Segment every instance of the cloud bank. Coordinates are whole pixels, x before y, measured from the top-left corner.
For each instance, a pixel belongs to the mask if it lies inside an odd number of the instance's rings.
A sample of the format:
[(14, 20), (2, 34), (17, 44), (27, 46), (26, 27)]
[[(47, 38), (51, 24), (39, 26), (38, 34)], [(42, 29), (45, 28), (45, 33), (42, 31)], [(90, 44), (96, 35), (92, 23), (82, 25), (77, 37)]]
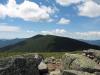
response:
[(14, 26), (3, 25), (1, 26), (0, 27), (0, 32), (19, 32), (21, 30), (20, 27)]
[(95, 31), (83, 32), (71, 32), (64, 29), (55, 29), (53, 30), (41, 31), (41, 34), (45, 34), (46, 36), (46, 34), (55, 35), (62, 36), (69, 37), (77, 39), (93, 39), (93, 40), (97, 38), (98, 40), (100, 37), (100, 32), (99, 31)]
[(8, 0), (8, 3), (6, 5), (0, 4), (0, 17), (4, 17), (8, 16), (12, 18), (20, 18), (25, 20), (34, 21), (46, 20), (50, 19), (50, 16), (53, 12), (54, 14), (54, 9), (53, 9), (50, 7), (45, 6), (41, 5), (41, 6), (35, 3), (36, 2), (31, 2), (27, 0), (26, 0), (22, 3), (20, 4), (16, 4), (16, 0)]

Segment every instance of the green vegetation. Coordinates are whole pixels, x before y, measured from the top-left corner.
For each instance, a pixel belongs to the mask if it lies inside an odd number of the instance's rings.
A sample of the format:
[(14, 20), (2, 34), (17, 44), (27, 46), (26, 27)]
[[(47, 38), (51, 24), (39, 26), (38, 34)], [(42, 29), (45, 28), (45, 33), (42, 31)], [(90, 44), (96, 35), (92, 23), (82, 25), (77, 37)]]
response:
[(28, 52), (0, 52), (0, 58), (5, 57), (14, 56), (15, 55), (19, 55), (27, 53)]
[[(8, 52), (0, 52), (0, 58), (5, 57), (7, 57), (12, 56), (25, 54), (30, 53), (35, 53), (33, 52), (23, 52), (19, 51), (21, 52), (17, 51), (8, 51), (10, 52), (6, 51)], [(44, 58), (53, 56), (57, 58), (63, 57), (61, 56), (67, 52), (38, 52), (36, 53), (38, 53), (42, 55), (43, 55)], [(68, 52), (69, 53), (81, 53), (81, 51), (75, 51), (73, 52)]]

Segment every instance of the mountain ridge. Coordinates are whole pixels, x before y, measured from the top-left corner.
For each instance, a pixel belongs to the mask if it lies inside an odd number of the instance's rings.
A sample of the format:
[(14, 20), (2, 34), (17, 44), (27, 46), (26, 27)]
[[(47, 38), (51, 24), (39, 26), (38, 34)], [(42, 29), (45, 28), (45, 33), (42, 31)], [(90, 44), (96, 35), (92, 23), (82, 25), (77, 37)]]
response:
[(100, 40), (80, 40), (89, 44), (100, 46)]
[(5, 47), (9, 45), (11, 45), (15, 44), (24, 40), (25, 39), (0, 39), (0, 48)]
[(13, 50), (22, 51), (28, 51), (39, 52), (43, 51), (46, 52), (44, 51), (49, 52), (47, 51), (54, 52), (52, 51), (58, 52), (67, 51), (71, 51), (80, 50), (93, 48), (94, 49), (100, 49), (100, 46), (97, 46), (86, 43), (78, 40), (66, 37), (51, 35), (39, 35), (41, 34), (37, 35), (33, 37), (26, 39), (23, 41), (16, 44), (1, 48), (0, 49), (0, 50), (9, 51), (7, 50), (15, 51)]

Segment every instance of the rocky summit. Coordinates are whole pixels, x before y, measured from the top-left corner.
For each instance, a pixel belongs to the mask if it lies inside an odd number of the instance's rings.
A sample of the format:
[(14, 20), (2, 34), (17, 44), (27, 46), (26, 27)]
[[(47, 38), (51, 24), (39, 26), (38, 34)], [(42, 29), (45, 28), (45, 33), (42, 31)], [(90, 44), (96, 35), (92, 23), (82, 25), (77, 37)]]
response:
[[(0, 58), (0, 75), (100, 75), (100, 59), (98, 59), (100, 55), (98, 54), (100, 51), (98, 50), (87, 50), (83, 51), (83, 54), (79, 54), (65, 53), (61, 58), (57, 58), (53, 56), (44, 58), (42, 55), (35, 53), (31, 53), (20, 55), (12, 56), (10, 57)], [(91, 58), (92, 57), (94, 58)]]

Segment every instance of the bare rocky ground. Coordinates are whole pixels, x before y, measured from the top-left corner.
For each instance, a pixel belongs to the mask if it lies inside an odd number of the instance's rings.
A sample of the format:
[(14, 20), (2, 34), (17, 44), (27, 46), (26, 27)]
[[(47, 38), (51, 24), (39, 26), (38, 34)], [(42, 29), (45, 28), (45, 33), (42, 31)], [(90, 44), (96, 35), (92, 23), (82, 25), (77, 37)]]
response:
[(49, 75), (100, 75), (100, 51), (99, 50), (95, 50), (91, 49), (89, 50), (85, 50), (84, 49), (83, 54), (79, 55), (81, 54), (72, 54), (66, 53), (66, 54), (62, 56), (62, 58), (57, 59), (54, 57), (53, 56), (45, 59), (45, 61), (47, 64), (49, 72)]
[(43, 56), (36, 53), (34, 55), (33, 53), (20, 55), (15, 56), (11, 57), (1, 58), (0, 61), (0, 75), (100, 75), (100, 51), (98, 50), (85, 50), (84, 49), (83, 54), (76, 54), (66, 53), (60, 58), (55, 58), (54, 56), (45, 58), (43, 58)]
[(45, 60), (45, 61), (47, 64), (48, 69), (49, 73), (49, 75), (61, 75), (61, 70), (62, 66), (61, 59), (57, 59), (54, 57), (50, 57), (46, 59)]

